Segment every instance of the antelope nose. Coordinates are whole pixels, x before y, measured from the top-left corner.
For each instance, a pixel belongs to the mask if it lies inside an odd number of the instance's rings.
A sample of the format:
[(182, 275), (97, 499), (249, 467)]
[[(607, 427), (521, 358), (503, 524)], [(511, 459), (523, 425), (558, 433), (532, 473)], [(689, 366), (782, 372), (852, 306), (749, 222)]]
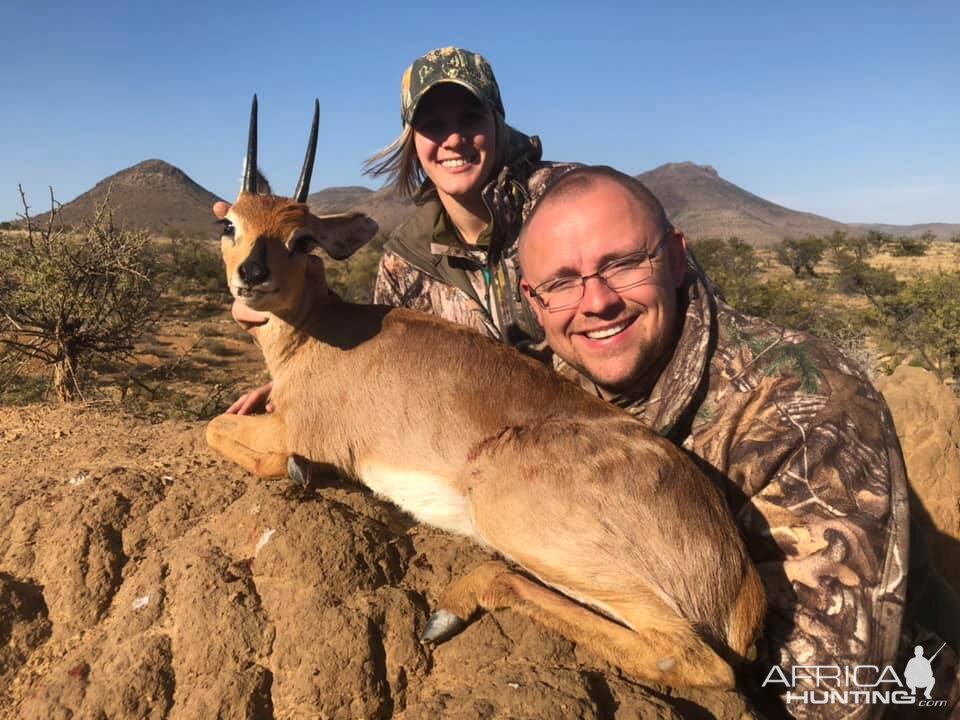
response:
[(255, 259), (248, 259), (239, 266), (238, 271), (241, 280), (249, 286), (253, 286), (261, 284), (267, 280), (269, 276), (269, 271), (265, 264)]

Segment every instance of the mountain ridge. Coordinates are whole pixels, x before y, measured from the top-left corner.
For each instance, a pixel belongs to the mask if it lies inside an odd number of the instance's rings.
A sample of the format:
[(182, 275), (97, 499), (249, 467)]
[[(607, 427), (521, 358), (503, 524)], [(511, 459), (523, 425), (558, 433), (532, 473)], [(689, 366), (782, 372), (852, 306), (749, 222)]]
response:
[[(900, 226), (881, 223), (845, 223), (812, 213), (787, 208), (748, 191), (723, 178), (714, 166), (685, 161), (665, 164), (636, 175), (661, 201), (672, 223), (692, 239), (737, 236), (755, 246), (769, 246), (787, 237), (829, 234), (835, 231), (859, 233), (875, 230), (901, 235), (918, 235), (929, 231), (942, 240), (960, 232), (960, 224), (940, 222)], [(88, 215), (108, 194), (120, 218), (126, 225), (144, 227), (161, 235), (173, 231), (215, 238), (217, 231), (210, 208), (220, 198), (194, 181), (182, 170), (160, 159), (148, 159), (105, 178), (60, 209), (61, 219), (70, 224)], [(308, 203), (316, 213), (366, 212), (379, 223), (381, 241), (413, 211), (413, 203), (387, 188), (377, 190), (355, 185), (327, 187), (309, 195)], [(46, 218), (45, 214), (35, 217), (39, 222)]]

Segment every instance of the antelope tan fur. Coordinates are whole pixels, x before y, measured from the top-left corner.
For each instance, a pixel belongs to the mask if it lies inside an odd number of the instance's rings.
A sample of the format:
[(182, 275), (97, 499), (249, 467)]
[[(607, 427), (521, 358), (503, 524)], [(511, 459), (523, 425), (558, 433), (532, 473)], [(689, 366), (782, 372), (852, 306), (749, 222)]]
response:
[[(207, 439), (212, 448), (259, 476), (285, 476), (290, 455), (333, 466), (424, 522), (474, 540), (522, 568), (522, 574), (499, 560), (485, 563), (447, 588), (423, 633), (424, 642), (443, 640), (460, 630), (479, 609), (511, 608), (584, 646), (638, 680), (676, 686), (733, 687), (735, 667), (752, 653), (765, 610), (765, 595), (720, 492), (681, 451), (619, 409), (590, 396), (540, 364), (469, 329), (411, 310), (345, 303), (327, 290), (320, 261), (308, 262), (308, 252), (318, 244), (337, 258), (348, 254), (375, 233), (375, 223), (360, 214), (314, 217), (305, 204), (303, 177), (295, 200), (256, 194), (256, 158), (248, 156), (244, 187), (229, 213), (222, 247), (229, 286), (236, 300), (267, 314), (267, 322), (251, 329), (263, 351), (273, 382), (274, 413), (254, 416), (221, 415), (208, 424)], [(255, 147), (255, 107), (250, 133)], [(301, 472), (292, 460), (290, 474)]]

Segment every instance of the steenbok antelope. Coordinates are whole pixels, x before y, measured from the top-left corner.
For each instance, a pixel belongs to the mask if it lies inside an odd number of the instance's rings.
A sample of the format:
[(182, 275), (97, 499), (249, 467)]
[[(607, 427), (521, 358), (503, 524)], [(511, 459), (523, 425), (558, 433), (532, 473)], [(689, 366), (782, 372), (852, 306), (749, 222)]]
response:
[(426, 523), (472, 539), (525, 570), (522, 574), (501, 561), (489, 561), (453, 583), (443, 594), (421, 637), (424, 642), (444, 640), (460, 630), (479, 609), (511, 608), (582, 645), (639, 680), (678, 686), (733, 687), (733, 667), (750, 655), (765, 609), (765, 594), (719, 491), (680, 450), (622, 411), (592, 397), (538, 363), (467, 328), (405, 309), (345, 303), (327, 289), (322, 270), (308, 272), (308, 253), (317, 246), (342, 259), (370, 238), (377, 226), (361, 214), (314, 216), (305, 204), (316, 143), (316, 113), (301, 178), (293, 200), (257, 194), (256, 101), (254, 97), (244, 181), (238, 199), (227, 215), (221, 244), (230, 289), (236, 300), (266, 314), (267, 320), (253, 329), (273, 378), (274, 413), (256, 416), (221, 415), (209, 424), (206, 437), (212, 448), (261, 477), (299, 474), (293, 455), (335, 467)]

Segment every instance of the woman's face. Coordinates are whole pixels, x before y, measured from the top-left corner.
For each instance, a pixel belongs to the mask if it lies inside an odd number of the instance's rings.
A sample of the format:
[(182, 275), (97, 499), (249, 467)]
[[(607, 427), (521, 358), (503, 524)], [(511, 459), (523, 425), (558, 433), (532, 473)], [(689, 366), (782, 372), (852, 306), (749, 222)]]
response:
[(495, 161), (495, 122), (492, 112), (464, 87), (450, 83), (441, 83), (421, 99), (413, 123), (415, 147), (419, 161), (426, 175), (434, 184), (440, 194), (460, 199), (476, 199), (490, 175)]

